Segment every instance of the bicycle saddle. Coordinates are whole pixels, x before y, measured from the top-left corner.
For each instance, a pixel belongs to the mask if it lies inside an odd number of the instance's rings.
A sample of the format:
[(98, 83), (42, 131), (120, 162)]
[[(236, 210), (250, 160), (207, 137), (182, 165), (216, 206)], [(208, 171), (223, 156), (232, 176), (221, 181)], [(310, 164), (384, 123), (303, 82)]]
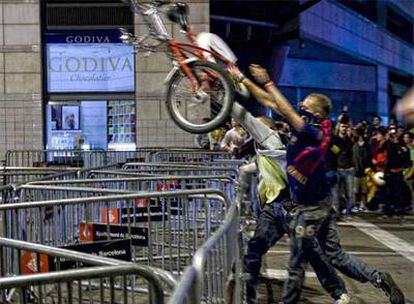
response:
[(187, 4), (182, 2), (178, 2), (169, 7), (166, 13), (168, 17), (172, 22), (180, 24), (185, 31), (188, 27), (188, 22), (189, 8)]

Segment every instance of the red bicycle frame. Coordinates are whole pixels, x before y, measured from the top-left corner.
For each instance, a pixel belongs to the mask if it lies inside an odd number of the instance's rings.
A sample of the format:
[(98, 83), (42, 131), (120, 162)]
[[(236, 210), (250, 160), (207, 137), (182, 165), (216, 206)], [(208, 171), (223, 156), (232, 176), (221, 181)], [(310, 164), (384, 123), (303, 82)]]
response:
[(187, 59), (190, 57), (194, 57), (205, 60), (204, 52), (211, 54), (215, 58), (223, 62), (228, 66), (230, 66), (234, 64), (216, 52), (202, 48), (196, 45), (195, 44), (195, 36), (192, 30), (190, 28), (186, 33), (187, 38), (193, 43), (185, 43), (179, 42), (173, 39), (169, 40), (168, 44), (173, 55), (179, 64), (184, 73), (188, 78), (190, 80), (193, 92), (196, 92), (199, 88), (199, 84), (191, 69), (189, 67), (185, 61)]

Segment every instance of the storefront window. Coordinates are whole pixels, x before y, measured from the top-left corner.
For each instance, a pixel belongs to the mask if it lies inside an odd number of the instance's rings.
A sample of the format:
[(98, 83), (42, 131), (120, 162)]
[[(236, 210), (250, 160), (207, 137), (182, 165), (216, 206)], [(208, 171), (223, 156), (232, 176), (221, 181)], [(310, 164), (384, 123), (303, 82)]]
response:
[(136, 147), (136, 127), (135, 102), (132, 100), (120, 100), (98, 101), (65, 102), (64, 103), (50, 102), (47, 107), (47, 124), (48, 130), (47, 149), (85, 149), (134, 150)]
[[(47, 91), (49, 101), (47, 105), (47, 149), (89, 149), (130, 150), (136, 148), (136, 119), (135, 102), (132, 96), (129, 100), (124, 97), (135, 91), (135, 65), (133, 47), (123, 44), (119, 39), (119, 31), (115, 30), (63, 31), (50, 31), (45, 34), (46, 48), (46, 63)], [(83, 95), (92, 96), (91, 100), (80, 100), (76, 95)]]

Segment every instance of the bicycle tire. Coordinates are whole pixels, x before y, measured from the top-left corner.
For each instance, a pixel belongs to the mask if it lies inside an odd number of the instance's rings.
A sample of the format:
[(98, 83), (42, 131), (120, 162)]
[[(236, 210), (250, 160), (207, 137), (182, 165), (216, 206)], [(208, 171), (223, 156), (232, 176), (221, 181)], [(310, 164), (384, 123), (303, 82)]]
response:
[(210, 69), (219, 75), (224, 86), (224, 96), (221, 103), (221, 107), (218, 113), (207, 122), (200, 124), (196, 124), (189, 121), (181, 115), (174, 105), (173, 98), (176, 84), (183, 78), (187, 78), (182, 71), (178, 71), (173, 76), (167, 85), (166, 105), (169, 114), (171, 118), (179, 127), (188, 132), (198, 134), (203, 133), (207, 133), (223, 125), (231, 112), (234, 99), (234, 86), (233, 82), (227, 73), (221, 69), (218, 65), (207, 61), (200, 60), (187, 64), (191, 69), (202, 68), (202, 67)]

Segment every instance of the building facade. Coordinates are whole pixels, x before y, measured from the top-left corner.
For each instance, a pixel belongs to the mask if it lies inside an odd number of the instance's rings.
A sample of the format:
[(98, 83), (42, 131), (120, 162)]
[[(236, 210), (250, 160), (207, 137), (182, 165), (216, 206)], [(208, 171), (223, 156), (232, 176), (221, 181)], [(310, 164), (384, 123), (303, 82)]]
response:
[[(118, 27), (125, 27), (139, 35), (147, 30), (141, 19), (134, 15), (124, 3), (117, 1), (14, 0), (1, 0), (0, 5), (0, 149), (2, 156), (8, 150), (91, 148), (110, 149), (131, 149), (142, 146), (194, 146), (193, 136), (181, 130), (170, 120), (163, 101), (164, 88), (163, 81), (172, 65), (164, 53), (134, 54), (132, 48), (120, 43)], [(209, 31), (209, 2), (205, 0), (187, 1), (191, 8), (190, 21), (198, 31)], [(175, 24), (167, 22), (168, 29), (174, 38), (183, 39), (183, 35)]]
[[(217, 30), (223, 37), (230, 40), (232, 45), (239, 49), (249, 61), (261, 60), (262, 56), (272, 57), (272, 53), (278, 52), (286, 59), (272, 58), (267, 64), (269, 68), (277, 64), (273, 78), (279, 81), (279, 86), (294, 104), (298, 102), (311, 92), (320, 92), (329, 95), (334, 103), (334, 115), (339, 114), (345, 106), (355, 119), (369, 118), (377, 114), (383, 117), (386, 124), (395, 104), (413, 83), (414, 69), (414, 1), (395, 0), (385, 1), (359, 1), (337, 0), (303, 1), (288, 8), (281, 2), (256, 1), (256, 6), (265, 7), (264, 12), (253, 14), (232, 10), (235, 4), (223, 7), (220, 0), (212, 0), (214, 4), (211, 14), (213, 30)], [(264, 48), (266, 52), (257, 54), (256, 48)], [(246, 1), (236, 1), (248, 6)]]
[[(0, 152), (18, 149), (58, 149), (67, 148), (131, 149), (142, 146), (193, 146), (193, 135), (180, 130), (168, 117), (163, 99), (164, 89), (163, 81), (172, 64), (162, 51), (149, 55), (142, 53), (134, 54), (131, 48), (121, 44), (118, 38), (118, 27), (124, 27), (138, 35), (147, 31), (146, 26), (139, 17), (134, 15), (123, 2), (115, 0), (1, 0), (0, 5)], [(323, 0), (310, 7), (303, 1), (250, 1), (186, 0), (190, 7), (190, 21), (197, 32), (211, 30), (222, 36), (235, 51), (243, 68), (253, 61), (266, 65), (292, 103), (298, 102), (309, 92), (317, 91), (330, 95), (335, 102), (335, 115), (346, 106), (356, 119), (379, 114), (387, 119), (394, 104), (412, 83), (414, 71), (413, 21), (414, 17), (414, 2), (401, 0), (379, 1), (345, 1)], [(167, 22), (168, 29), (174, 38), (185, 39), (175, 24)], [(247, 7), (235, 9), (236, 2)]]

